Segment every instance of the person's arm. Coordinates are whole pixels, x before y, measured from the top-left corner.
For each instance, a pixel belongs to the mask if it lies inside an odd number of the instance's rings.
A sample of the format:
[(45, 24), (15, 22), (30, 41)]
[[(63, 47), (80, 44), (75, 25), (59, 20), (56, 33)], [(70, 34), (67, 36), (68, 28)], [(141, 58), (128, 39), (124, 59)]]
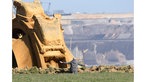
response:
[(80, 63), (78, 63), (78, 65), (82, 66), (86, 66), (84, 64)]

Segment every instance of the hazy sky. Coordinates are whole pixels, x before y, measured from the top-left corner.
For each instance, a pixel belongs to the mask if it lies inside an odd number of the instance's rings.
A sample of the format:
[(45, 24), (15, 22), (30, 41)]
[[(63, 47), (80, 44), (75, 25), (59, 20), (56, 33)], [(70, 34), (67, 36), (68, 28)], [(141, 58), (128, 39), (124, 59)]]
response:
[[(133, 14), (134, 10), (134, 0), (41, 0), (41, 2), (48, 2), (45, 4), (49, 4), (49, 2), (51, 3), (50, 10), (51, 13), (54, 10), (63, 10), (67, 13), (81, 12), (94, 13), (104, 13), (102, 12), (107, 13), (129, 13), (129, 12), (131, 13), (132, 12)], [(23, 0), (26, 1), (34, 1), (32, 0)], [(46, 8), (47, 10), (47, 8), (44, 4), (44, 8)]]

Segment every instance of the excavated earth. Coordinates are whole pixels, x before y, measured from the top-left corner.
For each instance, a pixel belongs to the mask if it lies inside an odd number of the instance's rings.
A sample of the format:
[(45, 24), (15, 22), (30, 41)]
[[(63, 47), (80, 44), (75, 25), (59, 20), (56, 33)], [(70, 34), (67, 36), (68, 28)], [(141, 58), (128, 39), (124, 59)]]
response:
[[(127, 72), (130, 73), (134, 73), (134, 67), (130, 65), (126, 66), (109, 66), (99, 65), (101, 66), (98, 66), (84, 67), (85, 66), (78, 68), (78, 73), (90, 72), (94, 73), (92, 72), (119, 72), (123, 73)], [(54, 68), (50, 67), (46, 69), (38, 68), (34, 66), (34, 67), (28, 69), (28, 68), (21, 69), (15, 68), (12, 69), (12, 74), (50, 74), (65, 73), (69, 73), (69, 69), (67, 68)]]

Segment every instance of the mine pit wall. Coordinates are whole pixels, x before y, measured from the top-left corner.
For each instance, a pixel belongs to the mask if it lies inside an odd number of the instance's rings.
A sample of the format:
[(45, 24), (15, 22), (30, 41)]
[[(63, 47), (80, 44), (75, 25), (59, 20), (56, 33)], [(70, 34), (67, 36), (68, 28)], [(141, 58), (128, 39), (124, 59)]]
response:
[[(133, 18), (133, 14), (131, 13), (127, 13), (129, 14), (74, 14), (66, 16), (63, 16), (61, 21), (63, 25), (65, 40), (68, 47), (72, 52), (75, 57), (77, 57), (82, 58), (83, 56), (82, 50), (88, 49), (88, 52), (85, 53), (85, 60), (84, 58), (85, 64), (90, 64), (94, 65), (95, 64), (99, 64), (96, 60), (96, 55), (101, 56), (98, 54), (104, 54), (107, 52), (116, 51), (114, 52), (119, 51), (119, 53), (122, 53), (126, 58), (126, 62), (123, 64), (128, 64), (128, 62), (134, 60), (134, 27), (133, 22), (134, 24)], [(119, 61), (115, 62), (110, 61), (106, 63), (103, 62), (103, 64), (109, 64), (124, 65), (118, 62)], [(130, 63), (133, 64), (133, 63), (134, 62)]]

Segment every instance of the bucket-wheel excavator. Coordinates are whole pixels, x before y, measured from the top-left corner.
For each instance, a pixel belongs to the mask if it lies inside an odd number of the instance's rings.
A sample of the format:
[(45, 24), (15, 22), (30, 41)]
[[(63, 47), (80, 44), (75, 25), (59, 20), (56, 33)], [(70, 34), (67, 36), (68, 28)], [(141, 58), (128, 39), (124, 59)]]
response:
[(53, 67), (58, 68), (67, 68), (68, 66), (69, 65), (59, 63), (59, 61), (69, 62), (70, 61), (73, 59), (73, 56), (67, 47), (64, 40), (63, 34), (63, 30), (61, 24), (61, 15), (59, 14), (54, 14), (52, 18), (46, 15), (41, 5), (39, 0), (35, 0), (32, 2), (24, 2), (20, 0), (14, 0), (13, 3), (13, 4), (16, 8), (16, 16), (12, 21), (12, 59), (13, 57), (12, 62), (13, 63), (12, 67), (25, 68), (30, 68), (33, 66), (35, 66), (43, 68)]

